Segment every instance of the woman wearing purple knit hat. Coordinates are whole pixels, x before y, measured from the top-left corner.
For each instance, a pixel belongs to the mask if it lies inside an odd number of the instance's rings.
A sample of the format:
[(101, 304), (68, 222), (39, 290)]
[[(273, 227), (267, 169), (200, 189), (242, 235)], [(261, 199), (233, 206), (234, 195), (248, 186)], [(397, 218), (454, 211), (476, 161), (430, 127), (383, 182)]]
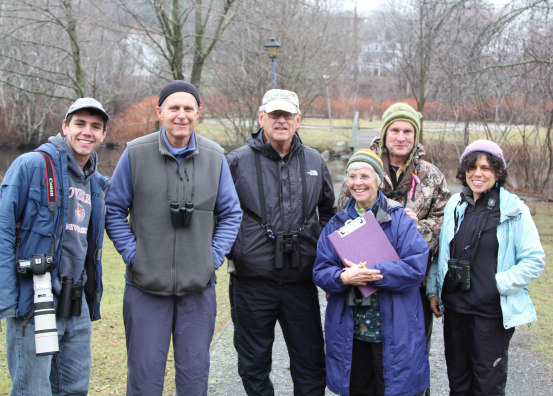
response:
[(539, 239), (539, 235), (528, 208), (517, 196), (504, 189), (507, 173), (507, 165), (502, 150), (495, 142), (488, 140), (478, 140), (467, 146), (461, 157), (457, 177), (464, 186), (461, 193), (453, 195), (445, 208), (444, 221), (440, 236), (438, 260), (432, 263), (427, 283), (427, 296), (436, 317), (444, 316), (444, 334), (445, 354), (451, 395), (504, 395), (507, 377), (508, 347), (516, 326), (536, 321), (536, 311), (529, 297), (527, 287), (543, 270), (545, 255)]

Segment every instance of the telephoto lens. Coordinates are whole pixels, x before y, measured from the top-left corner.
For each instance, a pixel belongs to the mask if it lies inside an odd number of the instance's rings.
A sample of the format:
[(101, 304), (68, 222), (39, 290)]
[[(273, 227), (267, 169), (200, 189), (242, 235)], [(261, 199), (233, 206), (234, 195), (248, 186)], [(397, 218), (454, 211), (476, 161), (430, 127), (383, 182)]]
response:
[(56, 354), (59, 350), (55, 311), (52, 290), (51, 277), (49, 271), (42, 275), (33, 275), (34, 297), (34, 310), (35, 332), (35, 348), (37, 356)]

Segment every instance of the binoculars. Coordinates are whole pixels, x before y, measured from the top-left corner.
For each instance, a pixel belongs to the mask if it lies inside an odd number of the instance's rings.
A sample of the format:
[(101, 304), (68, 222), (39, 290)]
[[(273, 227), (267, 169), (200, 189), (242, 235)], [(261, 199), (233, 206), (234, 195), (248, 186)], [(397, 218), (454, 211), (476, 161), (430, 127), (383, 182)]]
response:
[(275, 237), (276, 242), (275, 261), (274, 265), (275, 269), (280, 269), (284, 268), (284, 264), (285, 256), (288, 256), (290, 259), (290, 266), (293, 268), (299, 268), (299, 263), (298, 234), (287, 234), (277, 233)]
[(80, 278), (75, 284), (72, 277), (62, 277), (62, 286), (59, 298), (59, 302), (57, 311), (57, 315), (60, 317), (81, 316), (82, 298), (83, 286)]
[(184, 207), (180, 207), (179, 202), (174, 201), (170, 203), (169, 209), (171, 216), (171, 221), (174, 228), (186, 227), (190, 224), (192, 216), (194, 209), (194, 203), (186, 200)]
[(447, 276), (449, 281), (451, 281), (454, 288), (460, 287), (461, 291), (467, 291), (471, 289), (470, 268), (470, 263), (468, 260), (448, 259), (448, 269)]

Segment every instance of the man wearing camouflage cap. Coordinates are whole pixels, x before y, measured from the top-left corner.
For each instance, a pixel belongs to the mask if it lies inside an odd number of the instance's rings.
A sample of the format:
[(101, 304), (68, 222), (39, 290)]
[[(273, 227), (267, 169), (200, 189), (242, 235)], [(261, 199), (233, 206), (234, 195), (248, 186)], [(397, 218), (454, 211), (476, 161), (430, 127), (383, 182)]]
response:
[(260, 129), (249, 137), (245, 145), (229, 154), (227, 158), (244, 214), (239, 233), (231, 253), (232, 260), (229, 264), (231, 309), (234, 326), (234, 344), (238, 353), (238, 369), (247, 395), (275, 395), (270, 378), (272, 347), (276, 322), (280, 323), (288, 349), (295, 395), (324, 395), (325, 389), (324, 346), (317, 289), (312, 280), (312, 272), (319, 234), (334, 212), (334, 196), (331, 178), (324, 159), (317, 151), (304, 145), (297, 133), (301, 118), (297, 94), (290, 91), (274, 89), (265, 93), (258, 115)]

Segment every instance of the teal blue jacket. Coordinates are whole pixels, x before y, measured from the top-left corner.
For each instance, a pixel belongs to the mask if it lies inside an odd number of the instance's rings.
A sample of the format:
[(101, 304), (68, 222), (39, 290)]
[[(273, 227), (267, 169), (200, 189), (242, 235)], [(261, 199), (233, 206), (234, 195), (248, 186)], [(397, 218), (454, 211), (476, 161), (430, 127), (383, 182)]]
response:
[[(527, 287), (530, 282), (538, 277), (544, 268), (545, 262), (545, 254), (540, 241), (538, 231), (527, 206), (515, 195), (500, 187), (500, 223), (497, 228), (498, 252), (497, 262), (496, 285), (500, 295), (500, 301), (505, 329), (532, 322), (537, 320), (535, 308), (529, 296)], [(439, 296), (442, 311), (441, 293), (448, 267), (447, 263), (450, 257), (450, 243), (454, 235), (454, 215), (456, 211), (459, 219), (458, 225), (462, 222), (467, 204), (461, 201), (461, 197), (459, 193), (451, 197), (445, 209), (443, 226), (440, 234), (438, 258), (434, 260), (430, 268), (426, 291), (427, 297)]]

